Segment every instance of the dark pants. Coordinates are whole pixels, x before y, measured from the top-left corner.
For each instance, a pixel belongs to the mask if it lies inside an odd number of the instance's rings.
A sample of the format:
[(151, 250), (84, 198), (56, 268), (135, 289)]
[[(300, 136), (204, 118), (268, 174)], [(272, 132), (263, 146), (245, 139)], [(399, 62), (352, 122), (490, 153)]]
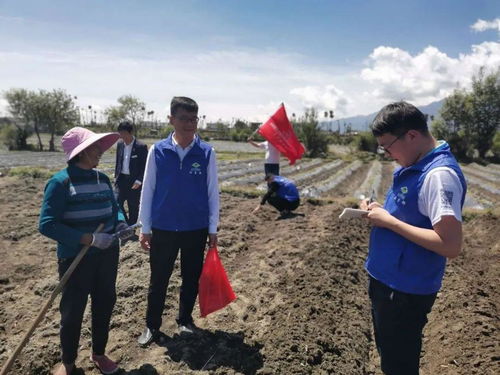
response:
[(268, 175), (266, 174), (271, 173), (275, 175), (279, 175), (279, 170), (280, 166), (279, 164), (269, 163), (265, 163), (264, 165), (265, 171), (265, 175)]
[[(60, 335), (63, 363), (68, 364), (74, 363), (77, 357), (82, 321), (89, 293), (91, 297), (92, 337), (92, 352), (98, 355), (104, 354), (107, 342), (111, 315), (116, 299), (116, 292), (115, 287), (119, 255), (119, 247), (113, 247), (94, 254), (88, 254), (82, 259), (63, 289), (60, 304), (61, 322)], [(66, 258), (58, 260), (58, 270), (60, 280), (75, 258)]]
[(279, 211), (287, 210), (292, 211), (299, 207), (300, 201), (301, 200), (289, 201), (287, 200), (278, 196), (274, 193), (267, 199), (268, 203), (274, 207)]
[(150, 269), (151, 269), (146, 322), (148, 329), (160, 329), (162, 322), (161, 318), (164, 308), (167, 288), (179, 250), (181, 250), (181, 270), (182, 284), (180, 290), (179, 311), (177, 323), (183, 325), (193, 322), (192, 313), (198, 292), (198, 282), (203, 267), (204, 253), (207, 241), (208, 229), (180, 232), (159, 230), (153, 228), (150, 253)]
[[(119, 205), (123, 212), (126, 216), (127, 224), (132, 225), (136, 223), (138, 218), (139, 206), (141, 192), (141, 188), (137, 189), (132, 189), (135, 180), (128, 175), (120, 174), (116, 182), (117, 196), (117, 200)], [(126, 200), (128, 208), (128, 214), (125, 213), (124, 204)]]
[(388, 375), (418, 375), (422, 340), (422, 332), (427, 320), (427, 315), (431, 310), (437, 294), (423, 295), (410, 294), (397, 291), (370, 277), (369, 286), (369, 294), (372, 305), (372, 315), (376, 344), (381, 360), (381, 367), (383, 372)]

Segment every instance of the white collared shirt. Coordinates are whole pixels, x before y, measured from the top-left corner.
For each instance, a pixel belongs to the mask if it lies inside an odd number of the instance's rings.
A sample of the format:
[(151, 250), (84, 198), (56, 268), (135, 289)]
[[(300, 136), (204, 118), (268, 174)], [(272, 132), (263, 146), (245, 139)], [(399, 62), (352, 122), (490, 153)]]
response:
[[(156, 184), (156, 173), (157, 169), (154, 154), (154, 144), (149, 150), (147, 158), (140, 202), (139, 216), (139, 220), (142, 224), (141, 233), (150, 234), (152, 225), (151, 214), (152, 203)], [(209, 214), (209, 225), (208, 230), (210, 234), (216, 234), (219, 221), (219, 194), (216, 157), (215, 150), (212, 148), (207, 169), (208, 202)], [(195, 139), (184, 149), (177, 143), (173, 135), (172, 140), (181, 162), (194, 145)]]
[(130, 160), (133, 146), (135, 139), (135, 137), (133, 137), (132, 142), (127, 145), (124, 141), (123, 144), (124, 146), (123, 151), (122, 168), (121, 173), (127, 175), (131, 174), (130, 173)]
[(259, 148), (263, 148), (266, 152), (265, 157), (265, 162), (269, 164), (279, 164), (280, 158), (280, 153), (270, 142), (266, 141), (257, 144)]

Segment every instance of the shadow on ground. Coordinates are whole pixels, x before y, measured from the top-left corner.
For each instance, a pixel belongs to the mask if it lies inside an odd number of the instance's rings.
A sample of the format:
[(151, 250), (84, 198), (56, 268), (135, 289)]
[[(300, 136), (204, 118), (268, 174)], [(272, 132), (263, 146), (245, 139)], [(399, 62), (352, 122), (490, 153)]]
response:
[[(141, 368), (131, 370), (127, 370), (120, 368), (120, 370), (115, 374), (118, 375), (160, 375), (156, 369), (150, 364), (144, 364), (139, 367)], [(85, 375), (85, 371), (81, 368), (76, 367), (72, 372), (71, 375)]]
[(156, 343), (168, 349), (165, 354), (173, 361), (186, 363), (191, 370), (201, 370), (212, 371), (220, 367), (226, 367), (231, 368), (240, 373), (247, 375), (252, 375), (263, 366), (263, 360), (260, 350), (263, 346), (259, 343), (254, 343), (252, 346), (244, 342), (244, 336), (243, 332), (233, 333), (218, 331), (213, 332), (201, 329), (198, 329), (197, 333), (191, 335), (185, 334), (179, 335), (177, 334), (172, 337), (166, 336), (162, 332)]

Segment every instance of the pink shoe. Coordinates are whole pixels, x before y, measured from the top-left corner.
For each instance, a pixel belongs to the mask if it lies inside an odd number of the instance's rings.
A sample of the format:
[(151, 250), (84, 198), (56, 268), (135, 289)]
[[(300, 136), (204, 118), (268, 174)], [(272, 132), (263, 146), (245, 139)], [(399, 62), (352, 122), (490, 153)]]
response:
[(112, 374), (116, 373), (119, 369), (119, 368), (115, 362), (110, 359), (105, 355), (98, 355), (92, 354), (91, 356), (91, 360), (98, 368), (103, 374)]

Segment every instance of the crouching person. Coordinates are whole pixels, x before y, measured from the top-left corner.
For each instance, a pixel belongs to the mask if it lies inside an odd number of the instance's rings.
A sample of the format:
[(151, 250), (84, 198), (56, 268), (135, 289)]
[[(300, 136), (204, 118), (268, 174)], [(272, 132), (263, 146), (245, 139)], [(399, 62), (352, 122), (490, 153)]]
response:
[(291, 211), (297, 209), (300, 204), (299, 192), (294, 182), (284, 177), (268, 173), (265, 178), (268, 188), (267, 192), (262, 198), (261, 203), (252, 211), (255, 213), (267, 202), (278, 210), (283, 218), (289, 217), (291, 215)]
[[(105, 355), (111, 315), (116, 299), (115, 287), (119, 255), (119, 244), (113, 233), (127, 227), (124, 216), (119, 209), (108, 177), (95, 169), (102, 154), (118, 140), (119, 134), (115, 133), (97, 134), (87, 129), (76, 127), (69, 130), (62, 138), (62, 146), (66, 155), (68, 166), (54, 175), (47, 183), (40, 215), (39, 229), (42, 234), (57, 241), (58, 272), (61, 279), (83, 246), (90, 246), (87, 254), (83, 257), (64, 287), (60, 303), (61, 320), (60, 325), (60, 337), (62, 353), (62, 365), (56, 370), (55, 375), (70, 375), (75, 367), (83, 317), (89, 294), (91, 298), (92, 332), (92, 352), (91, 359), (103, 374), (111, 374), (118, 371), (118, 365)], [(99, 233), (94, 233), (101, 223), (105, 225)]]

